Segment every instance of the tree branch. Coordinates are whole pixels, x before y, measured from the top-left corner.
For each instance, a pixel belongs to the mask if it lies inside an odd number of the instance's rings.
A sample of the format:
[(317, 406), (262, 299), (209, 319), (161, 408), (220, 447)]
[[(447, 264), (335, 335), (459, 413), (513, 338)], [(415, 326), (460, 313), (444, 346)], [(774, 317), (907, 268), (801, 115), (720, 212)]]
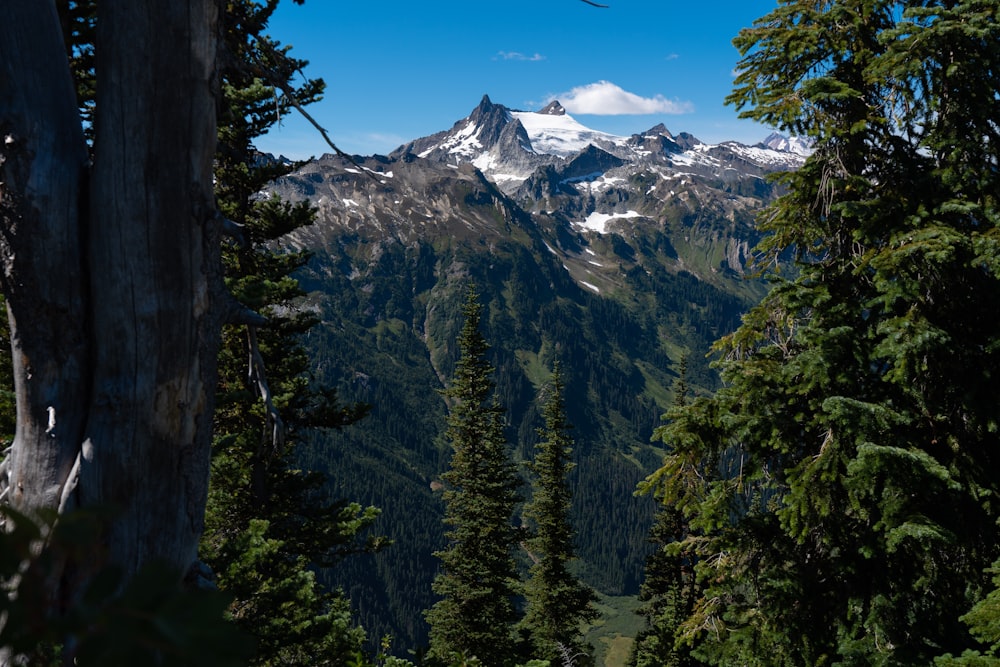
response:
[[(321, 126), (304, 108), (298, 100), (290, 86), (268, 68), (264, 66), (254, 53), (253, 58), (254, 72), (260, 76), (272, 87), (281, 91), (285, 98), (320, 134), (326, 143), (334, 152), (338, 156), (344, 159), (374, 180), (381, 182), (370, 170), (365, 169), (350, 155), (343, 151), (333, 142), (326, 129)], [(274, 54), (274, 49), (264, 41), (257, 40), (257, 45), (260, 50)]]
[(256, 336), (256, 327), (249, 324), (247, 328), (248, 336), (249, 360), (249, 381), (256, 386), (259, 394), (264, 403), (267, 415), (266, 421), (271, 427), (271, 446), (275, 452), (279, 451), (285, 440), (285, 428), (280, 415), (273, 402), (273, 396), (266, 378), (264, 362), (260, 352)]
[(70, 472), (66, 480), (63, 485), (60, 495), (60, 499), (58, 507), (58, 514), (63, 515), (67, 508), (73, 492), (77, 487), (79, 482), (81, 461), (81, 453), (78, 453)]
[(241, 303), (230, 293), (226, 292), (223, 297), (224, 301), (222, 305), (222, 315), (223, 323), (228, 324), (246, 325), (254, 327), (262, 326), (268, 322), (267, 318)]

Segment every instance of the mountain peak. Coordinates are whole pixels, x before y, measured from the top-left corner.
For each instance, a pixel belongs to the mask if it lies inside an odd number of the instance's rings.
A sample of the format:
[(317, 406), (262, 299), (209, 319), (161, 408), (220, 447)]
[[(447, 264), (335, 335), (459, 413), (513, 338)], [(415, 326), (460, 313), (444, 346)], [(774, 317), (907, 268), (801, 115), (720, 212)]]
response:
[(659, 123), (645, 132), (642, 136), (648, 138), (662, 136), (672, 140), (674, 137), (663, 123)]
[(566, 115), (566, 110), (558, 100), (554, 100), (538, 112), (539, 114), (561, 116)]
[(787, 152), (806, 157), (812, 153), (813, 149), (812, 141), (807, 138), (791, 136), (793, 137), (787, 137), (774, 131), (759, 144), (760, 145), (775, 150)]
[(480, 116), (487, 116), (494, 113), (498, 109), (498, 105), (494, 104), (491, 100), (489, 96), (484, 94), (480, 102), (472, 113), (472, 117)]

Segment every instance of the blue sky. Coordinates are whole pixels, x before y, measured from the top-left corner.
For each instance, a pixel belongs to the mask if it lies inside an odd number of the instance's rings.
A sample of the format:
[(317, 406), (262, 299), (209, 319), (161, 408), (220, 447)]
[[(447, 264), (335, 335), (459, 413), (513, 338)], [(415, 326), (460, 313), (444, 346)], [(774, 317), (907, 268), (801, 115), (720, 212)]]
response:
[[(730, 90), (738, 54), (731, 42), (738, 31), (774, 8), (777, 0), (603, 0), (609, 9), (594, 8), (578, 0), (379, 0), (308, 0), (302, 7), (286, 0), (271, 20), (270, 35), (292, 48), (293, 55), (311, 61), (306, 73), (327, 81), (326, 99), (307, 108), (343, 151), (359, 154), (387, 153), (406, 141), (447, 129), (470, 112), (486, 93), (494, 102), (518, 110), (535, 110), (558, 98), (574, 118), (592, 128), (626, 136), (663, 122), (674, 134), (685, 130), (710, 143), (731, 139), (752, 143), (763, 139), (770, 130), (737, 118), (737, 112), (722, 102)], [(257, 142), (260, 149), (298, 159), (329, 152), (318, 133), (302, 119), (292, 116)]]

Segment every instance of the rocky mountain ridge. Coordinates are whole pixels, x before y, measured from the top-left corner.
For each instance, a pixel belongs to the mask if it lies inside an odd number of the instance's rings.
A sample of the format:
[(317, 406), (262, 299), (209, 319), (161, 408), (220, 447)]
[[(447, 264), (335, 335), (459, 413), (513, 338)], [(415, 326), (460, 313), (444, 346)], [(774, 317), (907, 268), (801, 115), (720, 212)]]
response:
[(669, 221), (686, 220), (694, 233), (668, 234), (675, 248), (690, 244), (689, 253), (680, 249), (672, 259), (677, 270), (688, 270), (707, 281), (720, 271), (744, 274), (749, 249), (756, 240), (753, 216), (775, 194), (767, 175), (801, 166), (806, 148), (774, 134), (764, 143), (748, 146), (734, 142), (709, 145), (686, 133), (674, 135), (662, 124), (630, 137), (620, 137), (584, 128), (556, 101), (538, 112), (513, 111), (484, 98), (471, 114), (449, 130), (409, 142), (386, 156), (356, 157), (354, 163), (328, 154), (275, 183), (273, 191), (291, 200), (310, 199), (319, 209), (319, 223), (290, 237), (291, 245), (308, 248), (316, 239), (346, 229), (406, 242), (443, 228), (460, 237), (482, 231), (504, 232), (494, 221), (495, 213), (543, 236), (553, 251), (566, 256), (569, 269), (581, 284), (610, 287), (612, 282), (586, 267), (574, 267), (574, 261), (602, 235), (618, 233), (625, 238), (648, 231), (664, 231)]
[(622, 137), (590, 129), (577, 122), (557, 100), (536, 112), (511, 110), (484, 97), (471, 113), (448, 130), (404, 144), (389, 156), (397, 158), (409, 154), (450, 164), (471, 163), (506, 193), (512, 194), (538, 169), (570, 161), (582, 152), (598, 150), (618, 158), (633, 171), (637, 169), (659, 170), (664, 173), (694, 170), (703, 175), (714, 174), (718, 176), (737, 165), (745, 172), (760, 175), (777, 170), (798, 168), (808, 151), (804, 143), (774, 134), (758, 145), (746, 146), (733, 141), (714, 145), (706, 144), (689, 134), (682, 133), (676, 137), (660, 124), (643, 133)]

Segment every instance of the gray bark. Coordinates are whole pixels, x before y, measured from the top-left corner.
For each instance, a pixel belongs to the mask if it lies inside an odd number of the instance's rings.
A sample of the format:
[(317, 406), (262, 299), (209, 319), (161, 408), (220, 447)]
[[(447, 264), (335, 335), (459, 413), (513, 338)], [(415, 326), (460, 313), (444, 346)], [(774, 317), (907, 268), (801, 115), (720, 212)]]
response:
[(110, 504), (123, 513), (112, 524), (107, 538), (117, 562), (132, 572), (152, 557), (182, 568), (195, 562), (207, 492), (215, 370), (220, 326), (214, 307), (220, 273), (220, 225), (213, 208), (212, 165), (216, 140), (215, 77), (217, 5), (211, 0), (102, 1), (99, 5), (97, 47), (98, 101), (90, 207), (89, 261), (95, 362), (78, 492), (81, 505)]
[(78, 451), (85, 413), (88, 355), (86, 342), (80, 205), (87, 155), (55, 6), (4, 0), (0, 4), (0, 78), (0, 202), (3, 285), (10, 317), (17, 406), (17, 431), (9, 465), (9, 500), (18, 507), (55, 507)]
[(207, 491), (221, 286), (219, 222), (213, 208), (212, 165), (216, 139), (215, 80), (218, 0), (101, 0), (98, 18), (98, 94), (93, 165), (90, 169), (54, 2), (0, 1), (0, 139), (12, 138), (0, 147), (0, 248), (12, 335), (18, 415), (10, 468), (10, 501), (21, 509), (111, 506), (117, 513), (100, 540), (109, 560), (132, 573), (150, 560), (162, 560), (182, 571), (195, 562)]

